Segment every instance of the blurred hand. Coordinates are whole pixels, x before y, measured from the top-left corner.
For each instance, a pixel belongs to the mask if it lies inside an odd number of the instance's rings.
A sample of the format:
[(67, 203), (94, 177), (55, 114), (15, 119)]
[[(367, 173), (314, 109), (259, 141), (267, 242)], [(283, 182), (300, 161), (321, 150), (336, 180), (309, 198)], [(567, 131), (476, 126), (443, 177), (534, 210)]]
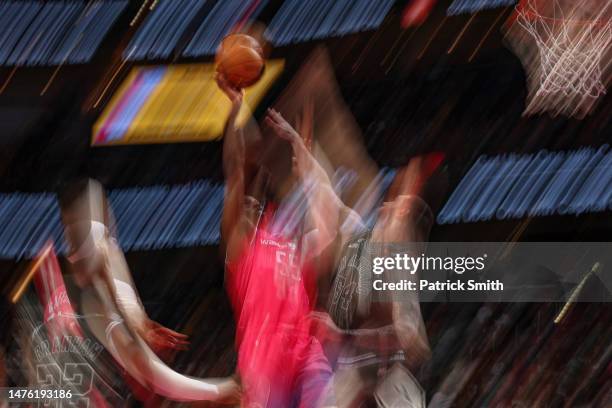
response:
[(287, 122), (279, 112), (271, 108), (267, 110), (267, 114), (264, 121), (275, 133), (279, 137), (286, 140), (292, 144), (301, 141), (301, 138), (297, 131)]
[(242, 105), (244, 94), (243, 90), (232, 86), (222, 73), (216, 72), (215, 79), (219, 88), (224, 92), (229, 99), (232, 104), (232, 112), (237, 113)]
[[(272, 130), (277, 136), (289, 142), (292, 146), (293, 151), (292, 164), (292, 171), (300, 176), (303, 176), (310, 173), (313, 165), (310, 153), (312, 142), (310, 136), (311, 132), (308, 130), (306, 137), (297, 132), (283, 117), (280, 113), (273, 109), (269, 109), (264, 121)], [(298, 125), (302, 129), (309, 129), (308, 126)]]
[(311, 332), (317, 339), (323, 343), (329, 343), (327, 342), (337, 343), (341, 342), (343, 335), (342, 331), (335, 323), (329, 314), (321, 312), (311, 312), (309, 316), (311, 327)]
[(219, 398), (216, 402), (223, 404), (232, 405), (236, 405), (240, 404), (242, 397), (242, 393), (241, 386), (235, 378), (231, 377), (223, 380), (218, 386)]
[(142, 337), (151, 348), (157, 354), (170, 350), (188, 350), (189, 341), (187, 341), (188, 336), (172, 330), (150, 319), (148, 319), (139, 331)]

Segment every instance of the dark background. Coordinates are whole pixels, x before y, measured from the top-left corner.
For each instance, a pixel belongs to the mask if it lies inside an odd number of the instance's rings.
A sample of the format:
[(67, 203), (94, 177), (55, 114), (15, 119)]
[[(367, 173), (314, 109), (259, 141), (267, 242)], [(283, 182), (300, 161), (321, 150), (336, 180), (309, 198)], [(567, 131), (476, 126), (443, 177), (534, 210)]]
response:
[[(526, 94), (526, 76), (518, 58), (504, 45), (500, 27), (511, 9), (496, 9), (479, 13), (453, 52), (446, 53), (470, 16), (450, 17), (419, 59), (425, 45), (442, 20), (449, 1), (440, 1), (423, 27), (401, 30), (400, 13), (407, 1), (398, 1), (378, 30), (326, 40), (343, 95), (364, 134), (364, 142), (372, 158), (381, 166), (397, 167), (416, 154), (433, 151), (444, 151), (450, 180), (449, 195), (476, 158), (482, 154), (531, 153), (541, 149), (566, 150), (586, 146), (598, 147), (612, 141), (611, 94), (605, 95), (591, 114), (582, 120), (542, 115), (522, 118)], [(0, 87), (11, 74), (12, 78), (0, 96), (0, 192), (55, 192), (65, 181), (81, 175), (99, 179), (108, 188), (176, 184), (204, 178), (222, 182), (220, 142), (105, 147), (90, 147), (92, 125), (133, 64), (127, 62), (98, 107), (91, 107), (119, 63), (121, 52), (135, 31), (128, 24), (142, 2), (133, 1), (108, 35), (90, 64), (62, 67), (44, 96), (41, 92), (56, 68), (0, 68)], [(223, 290), (222, 264), (218, 248), (213, 246), (126, 254), (139, 290), (151, 317), (168, 326), (191, 333), (193, 349), (178, 356), (174, 364), (183, 371), (190, 362), (199, 362), (188, 371), (194, 374), (230, 373), (233, 362), (233, 325)], [(610, 212), (591, 214), (434, 226), (432, 241), (506, 241), (519, 230), (521, 241), (609, 241), (612, 224)], [(274, 50), (272, 56), (287, 59), (287, 70), (260, 108), (273, 101), (318, 41)], [(428, 324), (437, 322), (435, 313), (446, 313), (445, 323), (432, 328), (432, 344), (437, 345), (444, 327), (451, 328), (474, 314), (478, 306), (466, 306), (440, 311), (444, 306), (426, 305), (424, 311)], [(3, 260), (0, 264), (0, 277), (5, 294), (28, 266), (28, 261)], [(530, 304), (517, 327), (531, 327), (537, 307)], [(504, 13), (471, 62), (467, 60), (500, 13)], [(274, 0), (266, 8), (260, 18), (266, 24), (282, 1)], [(174, 57), (154, 64), (194, 62)], [(428, 392), (437, 389), (436, 376), (428, 384)], [(450, 368), (449, 359), (445, 362), (438, 369)]]

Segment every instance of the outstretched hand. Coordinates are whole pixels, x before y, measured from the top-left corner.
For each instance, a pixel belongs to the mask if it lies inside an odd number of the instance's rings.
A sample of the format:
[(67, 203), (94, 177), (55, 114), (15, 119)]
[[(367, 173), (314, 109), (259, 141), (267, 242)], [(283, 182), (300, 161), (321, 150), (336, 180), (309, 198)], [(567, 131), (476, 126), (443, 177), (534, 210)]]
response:
[(157, 353), (172, 350), (187, 350), (189, 343), (187, 335), (179, 333), (163, 326), (159, 323), (149, 319), (141, 330), (141, 335), (148, 345)]
[[(294, 173), (304, 176), (312, 171), (312, 163), (309, 157), (312, 144), (311, 134), (310, 130), (303, 134), (298, 133), (292, 125), (288, 123), (280, 113), (273, 109), (268, 109), (264, 122), (270, 127), (277, 136), (289, 142), (293, 149), (292, 165)], [(309, 127), (298, 123), (298, 128), (302, 129), (310, 129)]]
[(289, 124), (279, 112), (271, 108), (267, 110), (267, 114), (264, 121), (266, 125), (270, 127), (278, 137), (284, 139), (293, 144), (294, 143), (301, 140), (301, 138), (297, 131)]
[(309, 314), (312, 335), (321, 341), (326, 343), (330, 342), (334, 343), (338, 343), (342, 340), (343, 334), (342, 330), (337, 326), (331, 317), (327, 313), (314, 311)]
[(232, 86), (224, 75), (224, 74), (217, 72), (215, 76), (216, 81), (218, 86), (221, 90), (228, 97), (232, 104), (232, 110), (236, 112), (238, 111), (242, 104), (244, 96), (244, 90)]

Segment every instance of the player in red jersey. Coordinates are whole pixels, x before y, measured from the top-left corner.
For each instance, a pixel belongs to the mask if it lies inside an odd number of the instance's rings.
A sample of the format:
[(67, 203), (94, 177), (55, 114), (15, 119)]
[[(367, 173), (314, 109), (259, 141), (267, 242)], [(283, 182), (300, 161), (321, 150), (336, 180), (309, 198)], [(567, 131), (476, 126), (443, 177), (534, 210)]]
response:
[[(242, 105), (242, 92), (231, 87), (220, 75), (217, 80), (220, 87), (232, 101), (232, 107), (226, 130), (223, 151), (223, 162), (226, 185), (221, 232), (226, 248), (226, 286), (237, 323), (236, 344), (238, 351), (238, 371), (241, 377), (244, 395), (243, 402), (247, 407), (314, 407), (322, 405), (326, 387), (332, 373), (326, 358), (319, 343), (310, 333), (309, 315), (315, 304), (315, 270), (312, 260), (333, 241), (337, 230), (338, 206), (327, 175), (309, 152), (310, 140), (309, 117), (313, 111), (305, 110), (299, 134), (277, 111), (269, 110), (265, 122), (278, 137), (290, 144), (293, 155), (293, 171), (289, 174), (276, 166), (283, 158), (275, 149), (274, 156), (260, 152), (256, 163), (259, 168), (251, 181), (247, 180), (247, 152), (254, 144), (246, 145), (245, 138), (261, 137), (253, 120), (240, 128), (235, 122)], [(294, 221), (303, 215), (299, 223)]]

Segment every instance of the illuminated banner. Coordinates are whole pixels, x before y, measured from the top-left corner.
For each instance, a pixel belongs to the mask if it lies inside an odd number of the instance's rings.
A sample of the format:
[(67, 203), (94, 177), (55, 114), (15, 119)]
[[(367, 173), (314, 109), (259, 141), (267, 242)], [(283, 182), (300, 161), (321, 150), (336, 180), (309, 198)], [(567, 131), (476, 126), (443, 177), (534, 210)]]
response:
[[(215, 68), (213, 64), (193, 64), (159, 67), (138, 67), (133, 69), (94, 125), (91, 145), (98, 146), (103, 145), (167, 143), (214, 140), (221, 137), (230, 109), (230, 101), (218, 88), (214, 79)], [(267, 61), (263, 76), (256, 84), (246, 90), (245, 99), (247, 105), (253, 110), (283, 70), (284, 61), (280, 60)], [(246, 105), (239, 115), (239, 121), (244, 122), (248, 116)]]

